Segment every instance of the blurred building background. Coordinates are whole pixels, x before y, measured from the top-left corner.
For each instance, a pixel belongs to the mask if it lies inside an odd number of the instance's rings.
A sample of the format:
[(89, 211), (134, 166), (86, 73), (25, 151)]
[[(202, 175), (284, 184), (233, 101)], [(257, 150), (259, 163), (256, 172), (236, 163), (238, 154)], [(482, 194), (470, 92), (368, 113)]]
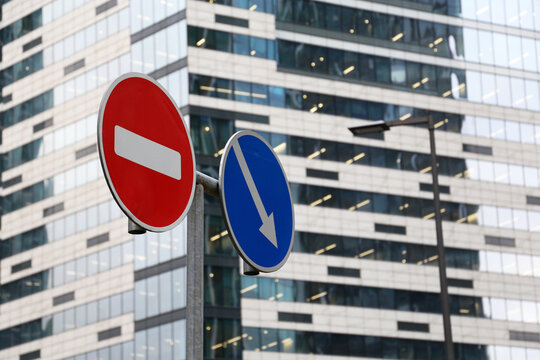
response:
[(1, 101), (0, 359), (181, 359), (185, 357), (186, 225), (166, 233), (132, 236), (127, 233), (127, 220), (115, 204), (104, 181), (96, 150), (96, 122), (99, 103), (108, 85), (120, 74), (132, 71), (147, 73), (168, 89), (190, 123), (199, 170), (216, 177), (224, 142), (238, 129), (252, 129), (264, 135), (280, 155), (291, 185), (296, 211), (296, 242), (288, 263), (277, 273), (255, 277), (240, 276), (240, 262), (228, 237), (217, 200), (206, 198), (205, 299), (204, 357), (210, 359), (328, 359), (340, 356), (359, 358), (444, 359), (443, 340), (427, 130), (421, 127), (405, 127), (363, 138), (355, 138), (346, 128), (375, 120), (390, 120), (433, 115), (436, 129), (453, 334), (457, 359), (540, 359), (540, 139), (540, 1), (534, 0), (137, 0), (2, 0), (0, 28), (1, 51)]

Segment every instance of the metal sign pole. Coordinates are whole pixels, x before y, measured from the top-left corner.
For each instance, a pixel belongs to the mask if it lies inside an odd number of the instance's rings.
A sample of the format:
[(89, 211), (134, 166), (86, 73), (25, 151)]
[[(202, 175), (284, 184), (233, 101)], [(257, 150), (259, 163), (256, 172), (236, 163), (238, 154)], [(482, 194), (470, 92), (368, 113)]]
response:
[(204, 303), (203, 299), (204, 283), (203, 275), (204, 265), (204, 194), (203, 185), (197, 184), (196, 186), (194, 200), (188, 214), (187, 245), (187, 282), (186, 333), (187, 337), (186, 348), (186, 358), (189, 360), (203, 360), (203, 317)]
[(438, 262), (440, 283), (441, 295), (441, 304), (443, 319), (445, 358), (447, 360), (454, 360), (454, 348), (452, 335), (450, 307), (448, 291), (448, 287), (446, 271), (446, 263), (444, 245), (443, 239), (442, 220), (440, 198), (440, 192), (438, 180), (438, 175), (437, 158), (435, 141), (433, 116), (429, 116), (428, 126), (430, 141), (430, 147), (432, 170), (432, 183), (434, 199), (435, 225), (436, 229)]

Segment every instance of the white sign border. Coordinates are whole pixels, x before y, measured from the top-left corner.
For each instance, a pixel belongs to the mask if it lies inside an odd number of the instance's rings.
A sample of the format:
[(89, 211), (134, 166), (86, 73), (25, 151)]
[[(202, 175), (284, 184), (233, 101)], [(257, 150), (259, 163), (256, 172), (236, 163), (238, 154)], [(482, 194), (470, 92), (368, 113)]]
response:
[[(115, 200), (121, 209), (129, 219), (145, 229), (154, 232), (164, 232), (172, 229), (182, 222), (187, 215), (191, 207), (194, 197), (196, 182), (196, 167), (195, 154), (190, 134), (190, 128), (188, 127), (177, 105), (167, 90), (160, 84), (156, 80), (145, 74), (134, 72), (130, 72), (122, 75), (115, 79), (109, 87), (102, 98), (99, 109), (97, 127), (97, 139), (99, 152), (100, 162), (102, 168), (105, 176), (106, 182)], [(191, 189), (190, 197), (186, 207), (180, 216), (172, 223), (166, 226), (160, 227), (155, 227), (148, 224), (137, 218), (125, 205), (116, 191), (112, 182), (105, 159), (103, 144), (103, 118), (106, 105), (111, 93), (120, 82), (130, 78), (142, 78), (152, 83), (160, 88), (165, 93), (176, 109), (181, 119), (188, 138), (191, 150), (193, 166), (193, 183)]]

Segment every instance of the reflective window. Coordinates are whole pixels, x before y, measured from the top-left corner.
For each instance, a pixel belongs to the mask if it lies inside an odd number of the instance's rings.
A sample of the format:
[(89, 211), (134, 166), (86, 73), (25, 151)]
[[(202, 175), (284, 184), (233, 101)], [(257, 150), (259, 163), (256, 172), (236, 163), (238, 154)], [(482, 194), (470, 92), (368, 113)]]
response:
[(188, 45), (191, 46), (229, 52), (241, 55), (246, 55), (275, 60), (275, 41), (251, 36), (236, 34), (197, 27), (188, 26)]
[(3, 45), (5, 45), (16, 39), (23, 36), (37, 28), (42, 26), (42, 9), (39, 9), (24, 17), (5, 27), (0, 30), (0, 39)]
[[(41, 319), (35, 320), (6, 329), (0, 330), (0, 350), (52, 335), (54, 335), (103, 320), (130, 312), (132, 308), (132, 306), (122, 308), (122, 304), (118, 301), (121, 297), (132, 293), (132, 290), (127, 292), (115, 295), (61, 311), (45, 317)], [(115, 310), (111, 313), (111, 307)]]
[[(439, 293), (391, 289), (296, 280), (246, 277), (241, 278), (241, 288), (240, 293), (243, 298), (262, 299), (273, 301), (281, 301), (359, 307), (429, 313), (441, 313)], [(452, 315), (467, 316), (519, 322), (524, 322), (522, 306), (525, 301), (520, 300), (456, 295), (450, 295), (450, 309)], [(215, 288), (227, 286), (215, 284)], [(209, 299), (205, 298), (205, 303), (210, 304)], [(527, 302), (526, 306), (531, 307), (531, 303)], [(226, 302), (227, 307), (232, 305)], [(535, 302), (537, 307), (540, 303)], [(531, 322), (530, 318), (527, 322)]]
[(169, 231), (161, 233), (147, 233), (134, 237), (136, 255), (135, 260), (135, 268), (136, 270), (148, 267), (168, 260), (172, 258), (177, 258), (185, 254), (186, 238), (186, 224), (180, 224), (180, 225)]
[[(294, 203), (315, 207), (319, 206), (358, 211), (389, 213), (396, 215), (419, 217), (426, 219), (433, 219), (433, 206), (430, 200), (420, 199), (396, 195), (380, 194), (318, 186), (291, 183), (291, 189)], [(539, 231), (537, 223), (531, 221), (531, 217), (539, 217), (540, 213), (533, 211), (529, 211), (498, 207), (449, 202), (445, 202), (441, 204), (443, 210), (443, 220), (459, 223), (477, 224), (483, 226), (492, 226), (502, 228), (525, 228), (530, 231)], [(523, 217), (525, 213), (530, 218), (525, 226)], [(498, 216), (487, 215), (490, 211), (495, 212)], [(407, 207), (394, 204), (410, 204)], [(369, 206), (360, 206), (364, 204), (369, 204)], [(493, 221), (499, 217), (498, 222)]]
[(157, 2), (150, 2), (143, 0), (135, 0), (130, 3), (131, 33), (134, 33), (155, 23), (184, 9), (185, 9), (185, 0)]
[[(479, 76), (473, 71), (467, 71), (381, 57), (363, 54), (357, 54), (374, 62), (376, 78), (372, 83), (390, 84), (394, 87), (441, 97), (445, 98), (450, 97), (456, 99), (468, 99), (466, 81), (467, 76)], [(322, 75), (329, 74), (339, 77), (343, 77), (353, 69), (363, 72), (372, 72), (370, 68), (361, 67), (360, 62), (346, 67), (341, 65), (342, 73), (328, 70), (327, 61), (331, 51), (334, 62), (343, 63), (345, 56), (353, 53), (283, 40), (278, 40), (278, 66), (304, 72), (317, 73)], [(510, 104), (507, 98), (498, 99), (498, 93), (494, 74), (481, 73), (481, 99), (477, 99), (479, 89), (473, 85), (473, 97), (468, 100), (477, 101), (489, 104), (495, 104), (533, 110), (535, 105), (538, 101), (538, 82), (534, 82), (531, 105), (528, 104), (524, 96), (525, 80), (521, 78), (500, 77), (500, 86), (506, 86), (510, 80), (512, 92), (512, 103)], [(479, 35), (486, 35), (486, 39), (481, 38), (483, 48), (479, 49), (485, 58), (493, 59), (493, 42), (491, 38), (491, 33), (486, 32)], [(362, 72), (360, 75), (360, 81), (364, 81)], [(432, 74), (431, 78), (424, 74)]]
[[(508, 88), (508, 82), (512, 81), (517, 86), (525, 87), (525, 80), (503, 76), (498, 76), (498, 84), (496, 84), (494, 75), (485, 73), (479, 74), (473, 71), (466, 71), (394, 59), (389, 59), (363, 54), (358, 54), (332, 49), (282, 40), (278, 40), (277, 44), (279, 53), (278, 66), (313, 73), (328, 74), (340, 77), (347, 77), (351, 78), (350, 74), (354, 71), (352, 78), (356, 78), (362, 81), (387, 84), (413, 91), (423, 92), (431, 95), (463, 99), (504, 106), (520, 107), (535, 110), (539, 101), (537, 91), (538, 82), (530, 81), (532, 95), (529, 105), (523, 96), (513, 93), (520, 101), (510, 102), (509, 97), (504, 95)], [(189, 45), (219, 50), (216, 44), (216, 31), (205, 29), (190, 27)], [(262, 56), (261, 52), (253, 48), (249, 49), (247, 36), (234, 34), (222, 33), (234, 38), (233, 52), (242, 55)], [(485, 62), (493, 63), (493, 40), (490, 32), (480, 32), (482, 47), (480, 51)], [(216, 88), (221, 90), (215, 92), (213, 96), (230, 99), (232, 95), (231, 83), (224, 79), (218, 79)], [(481, 75), (482, 89), (477, 88), (477, 82), (471, 81), (467, 82), (472, 86), (471, 98), (467, 96), (466, 75), (474, 77)], [(267, 99), (253, 96), (252, 102), (262, 104), (268, 104)], [(366, 67), (359, 62), (359, 58), (376, 66)], [(269, 40), (269, 47), (274, 48), (274, 42)], [(376, 76), (372, 79), (373, 69)], [(211, 86), (207, 90), (215, 89)], [(253, 91), (254, 96), (258, 93)], [(509, 61), (504, 59), (505, 63)]]
[(5, 128), (13, 125), (38, 114), (47, 110), (53, 107), (53, 91), (49, 90), (35, 97), (25, 101), (17, 105), (7, 109), (2, 112), (2, 126)]
[[(278, 153), (288, 155), (344, 162), (348, 164), (375, 166), (424, 173), (430, 172), (430, 160), (429, 155), (369, 146), (364, 146), (272, 133), (262, 133)], [(524, 167), (488, 161), (481, 161), (440, 156), (438, 160), (440, 167), (440, 175), (445, 175), (457, 178), (478, 180), (523, 186), (532, 186), (538, 182), (540, 169), (529, 168), (528, 180), (530, 184), (524, 184), (523, 177)], [(192, 138), (196, 152), (217, 157), (221, 154), (228, 138), (236, 131), (233, 127), (233, 122), (229, 120), (196, 115), (190, 117)], [(519, 140), (519, 124), (514, 122), (492, 121), (490, 131), (490, 119), (482, 118), (476, 118), (477, 131), (488, 136), (507, 135), (517, 141)], [(516, 228), (525, 229), (527, 225), (525, 216), (516, 217)], [(471, 118), (466, 118), (464, 122), (464, 128), (475, 125)], [(214, 247), (221, 243), (214, 240), (209, 246)], [(304, 93), (305, 97), (309, 99), (314, 95)], [(444, 125), (447, 118), (437, 123)], [(324, 98), (325, 104), (331, 101)], [(317, 97), (317, 101), (321, 101), (322, 97)], [(225, 232), (222, 236), (226, 238)]]
[[(88, 183), (97, 179), (101, 172), (98, 166), (98, 160), (94, 159), (86, 163), (35, 184), (14, 192), (2, 198), (3, 211), (3, 215), (47, 198), (64, 192), (70, 190), (75, 187)], [(79, 182), (77, 184), (75, 180)]]
[[(72, 55), (73, 53), (93, 45), (105, 36), (111, 36), (128, 27), (129, 7), (111, 15), (97, 23), (91, 25), (43, 49), (44, 66), (48, 66), (52, 64), (60, 61)], [(105, 23), (109, 25), (104, 27)]]
[(91, 0), (78, 0), (74, 2), (73, 0), (55, 0), (43, 6), (43, 23), (44, 25), (64, 15), (89, 2)]
[[(204, 357), (209, 359), (240, 358), (242, 351), (265, 352), (270, 358), (272, 353), (281, 352), (286, 353), (311, 354), (377, 358), (426, 359), (444, 360), (444, 347), (442, 342), (403, 338), (397, 338), (329, 333), (323, 333), (284, 329), (242, 327), (239, 320), (215, 318), (205, 318), (205, 338)], [(494, 358), (491, 354), (497, 353), (497, 359), (523, 359), (538, 353), (537, 349), (531, 349), (516, 347), (505, 347), (492, 345), (468, 344), (454, 343), (456, 358), (485, 360)], [(501, 352), (501, 347), (506, 349), (508, 356)]]
[(208, 2), (212, 4), (219, 4), (237, 7), (247, 9), (251, 11), (256, 11), (260, 12), (273, 13), (274, 11), (276, 0), (199, 0), (201, 1)]
[(6, 68), (0, 72), (0, 83), (4, 86), (8, 85), (33, 73), (43, 68), (43, 52), (39, 52), (27, 58), (26, 58), (11, 66)]
[[(112, 252), (116, 253), (118, 250), (113, 247), (101, 251), (98, 253), (93, 253), (86, 256), (54, 267), (4, 284), (0, 288), (0, 304), (6, 303), (29, 295), (74, 281), (83, 277), (83, 274), (78, 278), (74, 276), (76, 266), (77, 272), (86, 270), (86, 275), (90, 276), (109, 269), (109, 266), (105, 267), (99, 265), (109, 260)], [(118, 265), (123, 265), (133, 260), (133, 255), (130, 249), (129, 243), (115, 246), (122, 249), (123, 259)], [(80, 265), (85, 261), (86, 265)]]
[(173, 270), (172, 275), (172, 285), (173, 283), (172, 291), (173, 299), (172, 297), (173, 305), (173, 309), (181, 308), (186, 306), (186, 294), (185, 292), (187, 287), (186, 276), (186, 272), (184, 268)]
[(179, 360), (186, 359), (186, 352), (185, 348), (186, 338), (185, 330), (186, 324), (186, 320), (182, 319), (145, 330), (136, 332), (134, 341), (126, 342), (64, 359), (65, 360), (114, 359), (114, 360), (139, 358), (171, 360)]
[[(535, 125), (506, 120), (491, 119), (467, 115), (433, 112), (421, 109), (389, 104), (325, 95), (297, 90), (231, 80), (227, 80), (228, 90), (232, 85), (235, 91), (227, 98), (238, 101), (256, 103), (293, 109), (370, 120), (393, 120), (403, 117), (432, 115), (435, 119), (435, 128), (439, 130), (510, 141), (520, 141), (532, 144), (540, 144), (540, 127), (536, 127), (531, 131)], [(227, 90), (217, 90), (222, 79), (194, 74), (190, 74), (190, 93), (203, 96), (216, 97), (218, 92)], [(214, 135), (221, 132), (220, 138), (230, 136), (226, 129), (232, 125), (215, 123), (211, 117), (200, 117), (205, 123), (205, 133), (198, 133), (193, 143), (201, 143), (203, 147), (217, 147), (211, 142)], [(469, 90), (474, 87), (478, 97), (478, 101), (482, 101), (482, 84), (480, 74), (471, 72), (471, 86)], [(529, 134), (518, 140), (517, 136), (517, 128), (521, 134)], [(505, 127), (516, 129), (507, 134)], [(508, 90), (498, 90), (503, 93)]]
[(217, 306), (223, 306), (240, 307), (240, 279), (238, 275), (238, 269), (234, 268), (215, 267), (209, 266), (205, 267), (204, 281), (205, 291), (205, 304)]
[[(480, 34), (481, 41), (477, 30), (381, 13), (310, 0), (279, 0), (276, 4), (276, 21), (324, 29), (329, 32), (328, 35), (343, 39), (364, 42), (366, 37), (376, 38), (378, 46), (401, 49), (432, 55), (485, 63), (485, 64), (524, 69), (521, 58), (527, 56), (528, 50), (523, 51), (519, 48), (520, 38), (510, 35), (495, 33), (495, 38), (490, 38), (490, 33)], [(519, 18), (533, 19), (535, 13), (529, 0), (523, 0), (526, 4), (518, 4), (528, 9), (517, 14), (518, 5), (512, 0), (498, 0), (490, 2), (486, 0), (480, 0), (476, 5), (474, 1), (453, 2), (435, 1), (428, 11), (439, 12), (443, 9), (457, 16), (462, 11), (466, 18), (506, 25), (505, 14), (514, 22), (513, 26), (520, 26), (524, 21)], [(228, 1), (219, 2), (238, 7), (246, 7), (247, 1), (236, 2)], [(509, 56), (505, 49), (507, 42), (511, 52), (515, 56)], [(534, 42), (531, 46), (523, 48), (535, 50)], [(501, 57), (493, 53), (501, 50)], [(306, 29), (298, 29), (302, 32), (311, 33)], [(401, 2), (397, 6), (407, 6)], [(505, 1), (508, 6), (508, 11), (505, 7)], [(498, 47), (492, 46), (499, 43)], [(514, 16), (509, 14), (516, 12)], [(417, 0), (423, 2), (427, 0)]]
[[(174, 285), (172, 281), (172, 276), (171, 272), (165, 272), (167, 273), (160, 274), (158, 279), (159, 285), (159, 294), (158, 298), (159, 302), (159, 312), (164, 313), (172, 310), (172, 291)], [(173, 284), (173, 286), (170, 285)]]
[(179, 268), (172, 271), (157, 275), (135, 282), (135, 319), (138, 320), (186, 307), (186, 299), (185, 288), (186, 290), (185, 268)]
[(451, 16), (462, 17), (467, 19), (533, 30), (540, 30), (540, 24), (535, 16), (540, 8), (536, 1), (526, 0), (479, 0), (475, 1), (459, 0), (411, 0), (404, 3), (398, 0), (374, 0), (384, 4), (392, 4), (403, 7), (408, 7), (417, 10), (420, 8), (426, 11), (438, 13)]

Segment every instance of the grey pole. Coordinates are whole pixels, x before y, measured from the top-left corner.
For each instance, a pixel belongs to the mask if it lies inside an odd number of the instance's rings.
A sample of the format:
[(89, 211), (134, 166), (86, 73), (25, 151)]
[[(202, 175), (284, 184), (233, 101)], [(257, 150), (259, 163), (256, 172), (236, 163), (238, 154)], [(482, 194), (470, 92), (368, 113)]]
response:
[(440, 192), (438, 180), (438, 169), (437, 164), (433, 117), (429, 115), (428, 125), (430, 141), (432, 172), (432, 184), (434, 200), (435, 223), (436, 229), (437, 250), (441, 295), (441, 303), (443, 319), (445, 356), (445, 360), (454, 360), (454, 349), (452, 335), (448, 289), (446, 270), (446, 263), (443, 238), (441, 209), (440, 200)]
[(203, 312), (204, 308), (203, 297), (203, 287), (204, 281), (203, 277), (204, 263), (204, 194), (203, 185), (199, 183), (196, 186), (194, 199), (188, 215), (187, 244), (187, 300), (186, 315), (187, 319), (186, 326), (187, 343), (186, 344), (186, 358), (189, 360), (203, 360)]
[(196, 173), (196, 184), (200, 184), (204, 187), (204, 191), (210, 195), (219, 199), (220, 195), (219, 196), (219, 191), (218, 180), (205, 174), (198, 171)]

